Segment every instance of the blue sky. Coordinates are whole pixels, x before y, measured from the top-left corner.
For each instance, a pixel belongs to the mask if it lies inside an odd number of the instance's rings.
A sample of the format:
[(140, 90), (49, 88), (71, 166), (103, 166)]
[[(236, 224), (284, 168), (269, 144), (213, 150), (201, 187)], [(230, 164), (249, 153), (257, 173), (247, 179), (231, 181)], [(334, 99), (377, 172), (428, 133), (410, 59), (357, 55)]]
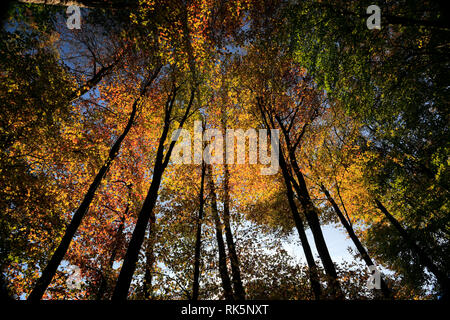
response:
[[(348, 248), (350, 247), (355, 250), (356, 250), (351, 240), (347, 236), (344, 229), (332, 224), (322, 226), (323, 234), (331, 256), (334, 262), (337, 263), (345, 261), (350, 262), (355, 260), (353, 256), (349, 253)], [(284, 247), (291, 256), (295, 257), (296, 262), (306, 263), (306, 259), (299, 241), (296, 231), (289, 237), (289, 241), (284, 242)], [(310, 245), (313, 251), (314, 256), (318, 259), (318, 254), (314, 244), (313, 236), (309, 228), (306, 232)]]

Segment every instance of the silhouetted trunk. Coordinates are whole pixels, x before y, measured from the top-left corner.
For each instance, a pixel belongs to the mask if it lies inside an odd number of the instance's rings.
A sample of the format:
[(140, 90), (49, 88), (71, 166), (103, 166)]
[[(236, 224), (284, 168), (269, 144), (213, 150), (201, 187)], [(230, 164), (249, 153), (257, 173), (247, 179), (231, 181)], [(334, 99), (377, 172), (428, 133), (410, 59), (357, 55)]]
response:
[(290, 162), (299, 183), (291, 176), (291, 181), (293, 184), (298, 196), (314, 238), (315, 244), (328, 278), (328, 282), (333, 296), (338, 299), (343, 299), (344, 297), (340, 285), (335, 267), (328, 250), (321, 228), (317, 211), (312, 202), (302, 173), (299, 168), (293, 151), (289, 151)]
[(199, 287), (200, 265), (201, 243), (201, 232), (203, 216), (204, 204), (204, 183), (206, 171), (206, 165), (202, 160), (201, 171), (201, 177), (199, 199), (199, 211), (196, 224), (196, 238), (194, 260), (194, 266), (193, 287), (192, 300), (198, 300), (199, 292)]
[(222, 286), (224, 291), (224, 295), (226, 300), (233, 300), (233, 292), (230, 279), (228, 272), (227, 266), (225, 246), (222, 233), (222, 227), (218, 211), (217, 200), (214, 183), (211, 170), (211, 166), (209, 164), (208, 168), (208, 172), (207, 176), (211, 200), (211, 211), (214, 219), (216, 232), (216, 237), (218, 246), (219, 262), (219, 271), (222, 282)]
[(237, 254), (233, 237), (230, 223), (229, 198), (229, 172), (227, 164), (224, 164), (224, 204), (223, 216), (225, 231), (225, 235), (230, 258), (234, 291), (235, 293), (235, 298), (238, 300), (245, 300), (245, 291), (242, 283), (239, 264), (239, 260)]
[[(364, 247), (355, 233), (352, 226), (348, 220), (346, 219), (344, 215), (335, 201), (331, 196), (325, 186), (321, 185), (321, 189), (324, 193), (328, 200), (331, 204), (333, 208), (347, 232), (367, 266), (375, 265)], [(392, 298), (392, 292), (387, 286), (384, 280), (380, 278), (381, 282), (381, 289), (384, 297), (389, 299)]]
[(63, 237), (58, 247), (52, 256), (50, 260), (29, 296), (28, 300), (33, 301), (37, 301), (41, 299), (55, 274), (57, 269), (65, 255), (74, 236), (84, 217), (88, 210), (98, 188), (104, 176), (109, 169), (113, 161), (116, 157), (120, 149), (121, 144), (130, 130), (133, 124), (136, 115), (138, 103), (145, 93), (147, 88), (153, 81), (159, 72), (160, 68), (158, 68), (150, 79), (142, 87), (139, 97), (134, 101), (128, 122), (122, 134), (117, 139), (111, 148), (107, 159), (97, 174), (84, 197), (80, 205), (74, 214), (71, 221), (67, 227)]
[[(173, 149), (175, 145), (176, 141), (171, 142), (165, 156), (164, 155), (164, 145), (166, 141), (172, 120), (172, 110), (178, 88), (174, 88), (166, 103), (165, 108), (164, 124), (163, 131), (160, 138), (154, 167), (152, 181), (148, 192), (138, 217), (124, 260), (115, 288), (113, 293), (112, 300), (126, 300), (133, 275), (135, 271), (141, 247), (145, 237), (145, 233), (149, 220), (155, 221), (154, 207), (156, 203), (159, 189), (163, 173), (168, 164)], [(181, 129), (189, 115), (195, 96), (195, 88), (192, 88), (190, 99), (183, 116), (179, 123), (178, 129)]]
[[(224, 173), (223, 186), (224, 190), (223, 207), (224, 205), (223, 214), (223, 218), (224, 222), (225, 232), (226, 241), (230, 258), (232, 274), (232, 279), (234, 290), (236, 300), (245, 300), (245, 291), (242, 283), (239, 262), (233, 237), (230, 222), (230, 210), (229, 187), (229, 169), (225, 160), (224, 162)], [(226, 114), (224, 109), (222, 109), (222, 115), (221, 119), (222, 127), (222, 133), (225, 134), (226, 124)], [(224, 160), (226, 159), (225, 150), (224, 151)]]
[(434, 274), (441, 288), (443, 294), (442, 298), (447, 300), (450, 298), (449, 294), (450, 286), (450, 280), (448, 276), (436, 266), (426, 253), (420, 248), (413, 238), (389, 212), (382, 204), (378, 199), (375, 199), (375, 203), (380, 210), (397, 230), (402, 237), (408, 245), (412, 251), (416, 253), (419, 259), (420, 264), (427, 268), (430, 272)]
[[(314, 238), (315, 244), (327, 275), (329, 287), (331, 291), (332, 296), (337, 299), (343, 299), (344, 297), (338, 279), (336, 270), (323, 236), (317, 211), (312, 202), (309, 195), (305, 180), (296, 160), (295, 153), (295, 149), (291, 144), (289, 134), (281, 121), (278, 117), (277, 120), (282, 130), (289, 156), (288, 156), (291, 167), (297, 177), (298, 183), (293, 176), (289, 175), (290, 180), (296, 192)], [(270, 112), (264, 107), (262, 98), (257, 98), (257, 103), (261, 113), (265, 120), (266, 124), (272, 128), (276, 128), (274, 120)], [(296, 148), (300, 141), (300, 137), (295, 145)], [(302, 132), (304, 133), (306, 126), (304, 126)]]
[(307, 262), (309, 270), (309, 276), (311, 284), (312, 291), (316, 300), (321, 300), (322, 289), (319, 278), (317, 266), (315, 262), (309, 242), (307, 238), (303, 222), (297, 208), (297, 206), (294, 200), (294, 194), (291, 183), (288, 169), (283, 155), (280, 151), (280, 157), (279, 161), (282, 171), (286, 187), (286, 193), (293, 217), (299, 236), (301, 243)]
[(143, 290), (145, 299), (151, 299), (153, 292), (153, 287), (152, 283), (153, 277), (153, 272), (155, 261), (156, 261), (154, 252), (154, 248), (156, 236), (155, 229), (155, 223), (154, 219), (150, 219), (150, 224), (148, 241), (146, 251), (146, 261), (144, 279)]
[[(117, 255), (121, 242), (124, 237), (123, 233), (125, 221), (125, 219), (129, 211), (129, 204), (128, 204), (122, 217), (117, 231), (110, 258), (108, 261), (106, 272), (108, 273), (112, 270), (114, 262), (116, 259)], [(97, 295), (97, 300), (102, 300), (108, 288), (108, 277), (103, 274)]]

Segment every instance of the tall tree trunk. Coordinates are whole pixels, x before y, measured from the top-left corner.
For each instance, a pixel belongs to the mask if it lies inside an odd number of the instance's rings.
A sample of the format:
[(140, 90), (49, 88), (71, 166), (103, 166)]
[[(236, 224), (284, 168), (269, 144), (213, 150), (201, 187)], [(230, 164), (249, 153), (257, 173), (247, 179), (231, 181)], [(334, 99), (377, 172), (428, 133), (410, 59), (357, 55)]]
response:
[[(328, 278), (327, 281), (333, 297), (337, 299), (343, 299), (344, 297), (341, 287), (339, 283), (335, 267), (328, 250), (321, 228), (316, 208), (314, 206), (310, 198), (308, 190), (302, 173), (298, 165), (295, 155), (295, 150), (291, 144), (289, 134), (280, 119), (281, 118), (276, 118), (282, 130), (289, 156), (289, 162), (297, 178), (298, 183), (290, 173), (289, 178), (296, 192), (301, 204), (314, 238), (315, 244)], [(263, 104), (262, 98), (257, 98), (257, 103), (261, 113), (267, 125), (272, 128), (276, 128), (274, 119), (269, 111), (265, 107)], [(299, 141), (294, 145), (297, 146)], [(303, 132), (306, 127), (304, 126)]]
[(420, 264), (427, 268), (430, 272), (434, 274), (441, 288), (443, 294), (442, 298), (446, 300), (450, 299), (450, 280), (447, 274), (439, 269), (433, 262), (429, 257), (418, 245), (413, 238), (402, 226), (389, 212), (378, 199), (375, 199), (375, 203), (380, 210), (397, 230), (402, 237), (409, 246), (412, 251), (416, 253), (419, 259)]
[(316, 300), (320, 300), (322, 293), (322, 289), (319, 278), (317, 266), (315, 262), (309, 242), (307, 238), (303, 222), (297, 208), (297, 206), (294, 200), (294, 193), (292, 187), (286, 162), (282, 153), (280, 151), (280, 157), (279, 161), (282, 171), (286, 187), (286, 193), (293, 217), (299, 236), (301, 243), (307, 262), (309, 270), (309, 275), (312, 291)]
[[(292, 187), (290, 173), (284, 156), (282, 150), (279, 151), (279, 161), (286, 187), (287, 196), (293, 217), (295, 223), (308, 265), (309, 271), (309, 276), (313, 293), (316, 300), (320, 300), (322, 293), (322, 289), (319, 278), (317, 266), (315, 262), (309, 242), (307, 238), (303, 222), (298, 211), (294, 198), (294, 193)], [(258, 100), (258, 104), (266, 129), (272, 127), (269, 123), (268, 119), (269, 115), (264, 112), (265, 111)], [(272, 126), (273, 122), (271, 122)]]
[(199, 211), (196, 224), (196, 238), (194, 260), (194, 269), (192, 298), (193, 302), (198, 300), (199, 292), (199, 287), (200, 265), (201, 243), (201, 232), (203, 216), (204, 204), (204, 183), (206, 171), (206, 165), (202, 160), (201, 171), (200, 193), (199, 196)]
[[(107, 265), (106, 272), (108, 273), (112, 270), (114, 262), (116, 259), (117, 253), (121, 244), (123, 237), (123, 232), (125, 223), (125, 219), (129, 211), (129, 204), (128, 204), (122, 217), (118, 228), (114, 242), (113, 249), (109, 260)], [(102, 300), (108, 288), (108, 277), (103, 274), (97, 295), (97, 300)]]
[[(223, 206), (224, 206), (223, 213), (223, 218), (224, 222), (225, 232), (226, 241), (230, 258), (232, 274), (232, 279), (234, 290), (236, 300), (245, 300), (245, 291), (242, 283), (240, 270), (240, 266), (239, 259), (237, 254), (232, 232), (230, 221), (230, 208), (229, 185), (229, 169), (226, 160), (225, 160), (223, 165), (224, 169), (224, 173), (223, 186), (224, 191)], [(225, 134), (227, 118), (226, 120), (226, 112), (224, 108), (222, 108), (222, 115), (221, 119), (222, 129), (222, 133)], [(224, 149), (223, 155), (223, 159), (226, 159), (226, 153)]]
[(113, 161), (116, 157), (120, 149), (121, 144), (130, 130), (133, 124), (136, 115), (138, 103), (144, 95), (148, 86), (153, 82), (159, 72), (160, 68), (158, 68), (154, 73), (151, 78), (146, 81), (142, 88), (139, 96), (134, 102), (132, 106), (132, 110), (127, 124), (122, 134), (117, 139), (111, 148), (108, 157), (94, 179), (83, 199), (80, 205), (74, 214), (71, 221), (67, 227), (64, 235), (58, 247), (52, 256), (47, 266), (43, 271), (34, 288), (27, 299), (33, 301), (37, 301), (41, 299), (55, 274), (57, 269), (65, 255), (74, 236), (84, 217), (88, 210), (98, 188), (104, 176), (109, 169)]
[(233, 284), (235, 295), (236, 300), (245, 300), (245, 291), (242, 282), (241, 278), (239, 262), (233, 237), (230, 222), (230, 216), (229, 205), (230, 201), (229, 196), (229, 172), (227, 164), (225, 162), (224, 167), (224, 207), (223, 216), (225, 231), (225, 236), (230, 258), (232, 274)]
[(156, 260), (154, 251), (154, 247), (156, 238), (155, 227), (155, 223), (154, 219), (151, 219), (150, 222), (149, 234), (145, 256), (146, 257), (146, 261), (144, 277), (144, 282), (143, 286), (144, 298), (147, 300), (152, 298), (153, 292), (153, 287), (152, 283), (153, 279), (153, 275), (152, 273), (155, 266), (154, 265)]
[(207, 176), (210, 193), (211, 201), (211, 211), (214, 219), (216, 232), (216, 237), (218, 246), (219, 260), (219, 272), (221, 277), (224, 294), (226, 300), (234, 300), (232, 287), (227, 267), (226, 255), (225, 246), (222, 233), (222, 227), (217, 206), (217, 200), (215, 188), (210, 165), (208, 165), (208, 172)]
[(294, 156), (290, 155), (293, 170), (296, 175), (298, 182), (298, 184), (291, 175), (291, 181), (293, 184), (298, 196), (307, 220), (313, 235), (316, 247), (324, 267), (326, 273), (328, 277), (328, 282), (331, 290), (331, 294), (337, 299), (343, 299), (344, 297), (338, 278), (335, 267), (328, 250), (321, 228), (317, 210), (314, 206), (310, 198), (303, 175), (299, 168)]
[[(176, 141), (171, 142), (165, 156), (164, 155), (164, 147), (172, 120), (172, 110), (178, 88), (175, 87), (168, 99), (165, 106), (164, 127), (159, 142), (153, 174), (152, 181), (148, 192), (138, 217), (124, 260), (115, 288), (113, 293), (112, 300), (126, 300), (127, 298), (129, 289), (136, 266), (143, 241), (145, 237), (145, 233), (149, 220), (155, 221), (154, 207), (156, 203), (159, 189), (163, 173), (168, 164), (173, 149)], [(183, 116), (179, 123), (178, 129), (182, 129), (183, 125), (190, 114), (195, 95), (196, 88), (192, 87), (190, 99)]]
[[(375, 265), (364, 247), (355, 233), (351, 224), (345, 217), (343, 213), (324, 185), (321, 185), (321, 189), (332, 206), (334, 210), (338, 216), (341, 222), (357, 249), (363, 259), (368, 267), (374, 265)], [(384, 297), (388, 299), (392, 298), (392, 292), (388, 287), (383, 279), (379, 279), (381, 280), (381, 289)]]

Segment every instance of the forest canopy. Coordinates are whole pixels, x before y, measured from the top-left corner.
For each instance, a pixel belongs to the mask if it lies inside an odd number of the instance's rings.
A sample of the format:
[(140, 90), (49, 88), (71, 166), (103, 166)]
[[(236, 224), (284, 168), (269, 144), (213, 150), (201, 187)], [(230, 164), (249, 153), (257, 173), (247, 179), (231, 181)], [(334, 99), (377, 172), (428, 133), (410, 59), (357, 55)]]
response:
[[(450, 26), (446, 1), (218, 0), (21, 0), (4, 2), (0, 48), (0, 254), (1, 299), (172, 300), (226, 300), (279, 299), (286, 300), (449, 299), (450, 288), (449, 113), (450, 63)], [(351, 242), (351, 260), (342, 261), (333, 255), (323, 229), (329, 228)], [(370, 29), (368, 19), (379, 20), (380, 27)], [(373, 4), (380, 12), (366, 10)]]

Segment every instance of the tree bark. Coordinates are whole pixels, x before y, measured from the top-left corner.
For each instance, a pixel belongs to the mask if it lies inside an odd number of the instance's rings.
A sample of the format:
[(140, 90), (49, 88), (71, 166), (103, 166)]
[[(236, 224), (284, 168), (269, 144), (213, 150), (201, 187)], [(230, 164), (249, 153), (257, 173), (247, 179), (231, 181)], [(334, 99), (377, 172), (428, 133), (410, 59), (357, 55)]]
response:
[(75, 234), (89, 208), (90, 205), (101, 182), (104, 176), (109, 169), (113, 161), (116, 157), (120, 149), (121, 144), (133, 125), (137, 110), (138, 103), (144, 95), (148, 86), (153, 82), (159, 72), (160, 68), (158, 68), (151, 77), (142, 87), (139, 97), (134, 101), (129, 119), (123, 132), (117, 139), (111, 148), (107, 159), (97, 174), (84, 197), (80, 205), (74, 214), (71, 221), (67, 227), (64, 235), (58, 247), (46, 267), (42, 272), (42, 274), (28, 298), (31, 301), (37, 301), (41, 299), (55, 274), (59, 265), (64, 257)]
[[(328, 250), (321, 228), (316, 208), (314, 206), (310, 198), (308, 189), (302, 173), (298, 165), (295, 155), (295, 149), (292, 147), (288, 132), (279, 118), (277, 118), (278, 123), (282, 130), (285, 139), (290, 165), (297, 178), (298, 184), (292, 175), (289, 175), (290, 180), (296, 192), (301, 204), (314, 238), (315, 244), (328, 278), (328, 283), (333, 297), (337, 299), (343, 299), (344, 297), (341, 287), (339, 283), (335, 267)], [(258, 106), (264, 118), (267, 116), (266, 123), (272, 128), (276, 128), (274, 120), (269, 111), (264, 107), (262, 98), (258, 98), (257, 101)], [(294, 145), (297, 146), (300, 140)]]
[(224, 290), (224, 296), (226, 300), (234, 300), (232, 287), (227, 267), (226, 255), (225, 246), (222, 233), (222, 227), (218, 211), (217, 204), (217, 200), (214, 183), (212, 175), (212, 170), (210, 165), (208, 165), (208, 183), (210, 192), (211, 202), (211, 211), (214, 219), (216, 232), (216, 237), (218, 246), (219, 260), (219, 272), (221, 277), (223, 290)]
[(203, 216), (204, 204), (204, 184), (206, 169), (206, 165), (202, 160), (201, 171), (200, 193), (199, 196), (199, 211), (196, 224), (197, 229), (196, 230), (196, 238), (194, 260), (194, 266), (193, 287), (192, 300), (197, 302), (199, 294), (199, 287), (200, 265), (201, 243), (201, 232)]
[[(117, 253), (119, 249), (121, 242), (123, 238), (123, 233), (125, 222), (125, 218), (129, 211), (129, 205), (127, 205), (127, 206), (124, 213), (122, 217), (116, 234), (116, 238), (115, 238), (112, 252), (109, 260), (108, 261), (107, 268), (107, 272), (110, 272), (112, 270), (114, 262), (116, 259)], [(97, 295), (97, 300), (102, 300), (108, 288), (108, 278), (103, 274)]]
[(409, 246), (412, 251), (416, 253), (419, 259), (420, 264), (427, 268), (430, 272), (434, 274), (441, 288), (443, 294), (442, 298), (446, 300), (450, 298), (449, 292), (450, 288), (450, 280), (447, 274), (439, 269), (433, 262), (429, 257), (417, 244), (413, 238), (402, 226), (389, 212), (378, 199), (375, 199), (375, 203), (380, 210), (397, 230), (402, 237)]
[[(321, 300), (322, 290), (319, 277), (317, 266), (315, 262), (309, 242), (307, 238), (303, 222), (298, 211), (294, 198), (294, 193), (292, 187), (290, 173), (284, 156), (282, 150), (280, 150), (279, 157), (279, 161), (286, 187), (286, 193), (293, 217), (295, 223), (308, 265), (309, 271), (309, 276), (313, 293), (316, 300)], [(268, 117), (265, 112), (259, 101), (258, 102), (259, 108), (266, 128), (270, 128)]]
[[(153, 174), (152, 181), (148, 192), (138, 217), (124, 260), (115, 288), (113, 293), (112, 300), (127, 300), (128, 292), (136, 266), (138, 260), (139, 254), (145, 235), (145, 231), (147, 227), (149, 220), (155, 221), (154, 207), (156, 203), (158, 195), (158, 191), (161, 183), (162, 176), (167, 166), (176, 141), (171, 142), (165, 156), (164, 155), (164, 146), (170, 127), (173, 104), (176, 96), (177, 88), (174, 88), (166, 103), (163, 130), (159, 142)], [(182, 129), (185, 122), (189, 115), (195, 96), (195, 88), (192, 88), (189, 102), (184, 114), (179, 124), (178, 129)]]
[(156, 260), (155, 257), (154, 248), (156, 236), (155, 229), (155, 223), (154, 219), (150, 219), (150, 224), (148, 241), (146, 251), (146, 261), (144, 277), (144, 282), (143, 286), (144, 298), (147, 300), (152, 298), (153, 292), (153, 287), (152, 283), (153, 279), (153, 273), (154, 265)]
[(293, 184), (298, 196), (307, 220), (313, 235), (316, 247), (324, 267), (326, 273), (329, 279), (328, 280), (332, 295), (337, 299), (343, 299), (344, 297), (341, 287), (339, 283), (337, 273), (334, 264), (330, 255), (321, 229), (320, 222), (318, 217), (317, 210), (314, 206), (310, 198), (303, 175), (299, 168), (294, 156), (291, 155), (291, 164), (298, 180), (298, 184), (291, 175), (291, 181)]
[[(232, 279), (234, 290), (236, 300), (245, 300), (245, 291), (242, 283), (240, 269), (240, 265), (238, 256), (236, 250), (235, 243), (233, 238), (231, 226), (230, 221), (230, 208), (229, 185), (229, 169), (226, 160), (225, 160), (223, 165), (224, 169), (224, 177), (223, 182), (224, 194), (223, 205), (224, 207), (223, 212), (223, 216), (225, 231), (225, 236), (229, 254), (230, 258), (232, 274)], [(221, 119), (222, 127), (222, 133), (225, 134), (226, 124), (226, 114), (224, 109), (222, 109), (222, 115)], [(226, 159), (226, 154), (224, 149), (224, 155), (223, 159)]]
[(284, 157), (282, 153), (280, 153), (280, 159), (279, 163), (282, 170), (286, 188), (286, 193), (293, 217), (299, 236), (301, 243), (307, 262), (309, 270), (309, 275), (312, 291), (316, 300), (320, 300), (322, 293), (322, 289), (319, 278), (317, 266), (315, 262), (309, 242), (307, 238), (303, 222), (297, 208), (297, 206), (294, 200), (294, 194), (291, 183), (287, 166)]
[(229, 172), (227, 164), (225, 162), (224, 167), (224, 207), (223, 216), (225, 231), (225, 236), (230, 258), (232, 274), (232, 279), (235, 295), (236, 300), (245, 300), (245, 291), (242, 282), (241, 278), (239, 262), (233, 237), (230, 223), (229, 198)]
[[(321, 189), (332, 206), (338, 217), (357, 249), (363, 259), (368, 267), (374, 265), (375, 265), (364, 247), (355, 233), (352, 226), (346, 218), (335, 201), (331, 196), (327, 189), (326, 189), (324, 185), (321, 185)], [(381, 289), (384, 297), (388, 299), (392, 299), (392, 292), (388, 287), (383, 279), (381, 279)]]

